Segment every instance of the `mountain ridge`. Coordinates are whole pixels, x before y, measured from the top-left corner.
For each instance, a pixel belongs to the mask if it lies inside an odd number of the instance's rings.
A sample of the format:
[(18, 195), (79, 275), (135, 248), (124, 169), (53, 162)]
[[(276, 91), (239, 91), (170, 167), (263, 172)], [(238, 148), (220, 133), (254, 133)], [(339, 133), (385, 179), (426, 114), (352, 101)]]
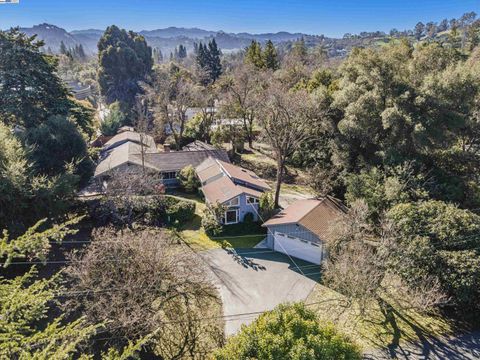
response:
[[(187, 49), (193, 49), (193, 42), (207, 41), (215, 37), (220, 48), (224, 50), (232, 50), (244, 48), (253, 40), (264, 42), (270, 39), (275, 43), (279, 43), (291, 41), (298, 39), (302, 37), (309, 38), (314, 38), (319, 35), (314, 35), (299, 33), (292, 33), (284, 31), (277, 32), (252, 34), (247, 32), (235, 33), (228, 33), (221, 30), (217, 31), (207, 30), (196, 28), (174, 27), (169, 27), (150, 30), (144, 30), (137, 32), (145, 37), (150, 46), (159, 48), (166, 54), (171, 51), (177, 46), (181, 44), (187, 47)], [(55, 25), (46, 23), (42, 23), (31, 27), (24, 27), (19, 29), (29, 35), (36, 35), (45, 42), (45, 47), (49, 48), (58, 53), (62, 40), (67, 48), (82, 44), (86, 52), (92, 54), (96, 52), (96, 45), (104, 30), (96, 29), (83, 29), (68, 31)]]

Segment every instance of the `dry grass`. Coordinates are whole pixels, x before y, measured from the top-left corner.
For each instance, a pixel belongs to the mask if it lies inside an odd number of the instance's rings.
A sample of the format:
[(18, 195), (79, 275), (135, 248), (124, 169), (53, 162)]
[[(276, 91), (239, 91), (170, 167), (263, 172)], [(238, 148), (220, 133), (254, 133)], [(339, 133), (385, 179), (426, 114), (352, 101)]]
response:
[(395, 347), (407, 342), (418, 341), (424, 338), (449, 334), (452, 332), (452, 325), (446, 320), (439, 316), (422, 314), (414, 310), (405, 310), (392, 305), (391, 312), (385, 313), (378, 304), (373, 302), (364, 315), (360, 314), (359, 307), (354, 304), (348, 304), (347, 299), (340, 294), (322, 285), (318, 284), (307, 299), (306, 303), (318, 303), (311, 307), (318, 315), (322, 321), (334, 323), (338, 329), (357, 342), (365, 350), (377, 348)]

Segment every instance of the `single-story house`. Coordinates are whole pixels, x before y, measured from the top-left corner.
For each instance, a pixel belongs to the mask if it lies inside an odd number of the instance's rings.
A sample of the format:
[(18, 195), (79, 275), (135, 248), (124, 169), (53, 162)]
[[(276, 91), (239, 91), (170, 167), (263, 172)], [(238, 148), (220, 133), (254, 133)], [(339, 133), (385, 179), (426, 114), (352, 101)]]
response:
[(224, 215), (219, 220), (226, 225), (242, 222), (247, 214), (251, 213), (254, 221), (259, 221), (259, 199), (264, 192), (270, 190), (270, 186), (253, 172), (234, 165), (221, 159), (210, 157), (196, 167), (196, 172), (201, 184), (201, 188), (207, 205), (224, 205), (226, 208)]
[(325, 241), (329, 239), (332, 224), (340, 217), (346, 213), (346, 208), (336, 199), (328, 196), (322, 199), (311, 199), (299, 200), (293, 203), (285, 209), (267, 221), (262, 225), (268, 229), (266, 243), (267, 247), (279, 252), (316, 264), (320, 264), (326, 258), (325, 245)]
[(168, 187), (175, 187), (179, 185), (177, 175), (180, 170), (189, 165), (196, 167), (206, 159), (211, 158), (219, 159), (226, 163), (229, 163), (228, 153), (222, 149), (217, 149), (210, 145), (198, 141), (191, 145), (186, 147), (180, 151), (159, 151), (154, 140), (151, 136), (131, 131), (123, 131), (114, 136), (106, 143), (102, 149), (99, 162), (97, 164), (94, 175), (95, 179), (108, 182), (108, 178), (114, 174), (126, 172), (136, 173), (140, 173), (144, 166), (147, 171), (161, 174), (162, 183)]

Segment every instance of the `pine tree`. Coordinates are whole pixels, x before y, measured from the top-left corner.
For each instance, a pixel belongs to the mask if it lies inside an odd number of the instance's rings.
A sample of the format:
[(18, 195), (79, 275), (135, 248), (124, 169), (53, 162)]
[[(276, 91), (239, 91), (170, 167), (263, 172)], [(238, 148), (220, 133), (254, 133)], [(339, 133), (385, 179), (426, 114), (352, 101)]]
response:
[(260, 47), (260, 43), (253, 39), (249, 47), (247, 47), (245, 55), (245, 62), (251, 64), (260, 69), (265, 67), (264, 58), (263, 60), (261, 45)]
[(59, 50), (60, 52), (60, 54), (62, 54), (66, 55), (68, 51), (66, 47), (66, 46), (63, 41), (61, 41)]
[(79, 44), (78, 47), (78, 57), (82, 60), (86, 59), (86, 55), (82, 44)]
[(208, 47), (208, 51), (209, 69), (210, 79), (214, 82), (219, 78), (222, 72), (222, 69), (220, 57), (221, 53), (219, 49), (215, 40), (216, 39), (211, 39), (213, 40), (209, 42)]
[(178, 53), (178, 57), (179, 59), (183, 59), (187, 57), (187, 51), (185, 46), (181, 44), (179, 46)]
[(279, 64), (277, 51), (272, 41), (268, 40), (265, 46), (265, 48), (263, 54), (263, 61), (266, 68), (276, 71), (279, 67)]

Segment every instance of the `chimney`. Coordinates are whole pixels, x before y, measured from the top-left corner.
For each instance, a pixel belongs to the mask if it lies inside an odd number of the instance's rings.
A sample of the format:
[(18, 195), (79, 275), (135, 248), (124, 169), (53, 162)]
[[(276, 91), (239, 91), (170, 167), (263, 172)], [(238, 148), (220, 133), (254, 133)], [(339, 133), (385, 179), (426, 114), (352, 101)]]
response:
[(170, 152), (171, 150), (170, 144), (165, 144), (163, 145), (164, 149), (164, 152)]

